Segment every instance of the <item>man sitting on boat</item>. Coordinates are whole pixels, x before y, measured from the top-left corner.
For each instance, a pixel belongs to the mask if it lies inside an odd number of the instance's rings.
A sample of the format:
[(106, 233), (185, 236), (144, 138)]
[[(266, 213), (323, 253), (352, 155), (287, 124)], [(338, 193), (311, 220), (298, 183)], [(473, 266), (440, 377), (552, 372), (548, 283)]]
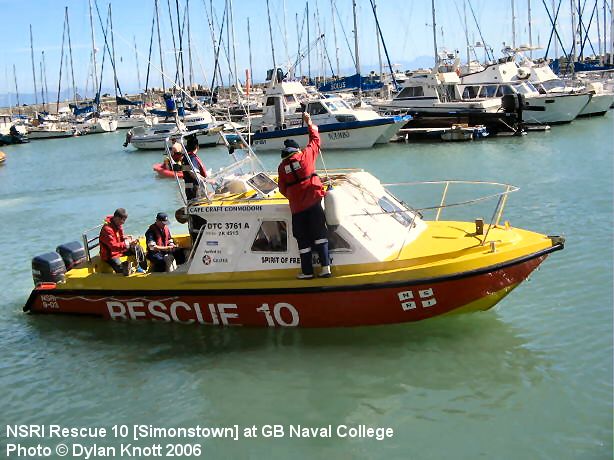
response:
[(167, 214), (161, 212), (156, 215), (156, 220), (148, 229), (145, 234), (148, 251), (147, 252), (147, 257), (152, 263), (152, 272), (167, 272), (174, 259), (178, 265), (185, 262), (185, 256), (183, 250), (175, 245), (168, 227), (169, 221)]
[(321, 267), (320, 277), (331, 277), (325, 214), (321, 202), (326, 193), (318, 176), (315, 171), (315, 163), (320, 150), (320, 139), (317, 126), (313, 124), (310, 115), (304, 111), (302, 120), (307, 124), (309, 132), (309, 141), (307, 146), (301, 151), (297, 142), (286, 138), (281, 154), (282, 161), (278, 168), (279, 179), (278, 184), (280, 192), (288, 199), (292, 215), (293, 235), (297, 240), (301, 262), (301, 272), (297, 277), (301, 279), (310, 279), (314, 277), (312, 258), (312, 246), (316, 248), (320, 257)]
[[(107, 216), (99, 234), (100, 254), (101, 260), (109, 265), (115, 273), (129, 274), (129, 265), (128, 260), (122, 263), (120, 257), (128, 255), (135, 255), (136, 248), (139, 243), (138, 239), (133, 238), (132, 235), (124, 235), (123, 225), (127, 219), (128, 215), (124, 208), (117, 208), (112, 216)], [(141, 272), (144, 271), (140, 267), (136, 270)]]

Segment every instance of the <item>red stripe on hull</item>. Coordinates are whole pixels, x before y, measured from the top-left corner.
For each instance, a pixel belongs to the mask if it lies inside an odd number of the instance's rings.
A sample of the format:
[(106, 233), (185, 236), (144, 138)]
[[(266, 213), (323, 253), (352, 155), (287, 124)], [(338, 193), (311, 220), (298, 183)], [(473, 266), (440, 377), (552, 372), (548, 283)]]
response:
[(546, 254), (520, 263), (490, 272), (459, 278), (413, 284), (409, 281), (406, 286), (378, 286), (353, 287), (346, 290), (297, 292), (288, 291), (267, 293), (257, 293), (225, 291), (208, 294), (206, 290), (193, 293), (188, 291), (176, 294), (156, 292), (149, 295), (114, 293), (108, 296), (89, 293), (85, 291), (64, 293), (60, 290), (35, 290), (29, 303), (30, 311), (38, 313), (67, 313), (92, 315), (117, 320), (146, 320), (227, 326), (276, 327), (281, 326), (296, 327), (340, 327), (385, 324), (417, 321), (452, 312), (470, 304), (481, 300), (480, 309), (489, 309), (506, 294), (505, 289), (511, 289), (521, 282), (545, 259)]

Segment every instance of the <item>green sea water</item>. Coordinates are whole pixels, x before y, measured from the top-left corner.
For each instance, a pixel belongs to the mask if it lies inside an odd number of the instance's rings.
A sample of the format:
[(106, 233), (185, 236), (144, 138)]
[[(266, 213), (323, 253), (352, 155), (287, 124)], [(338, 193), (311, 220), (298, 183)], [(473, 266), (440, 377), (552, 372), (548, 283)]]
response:
[[(85, 447), (128, 459), (123, 447), (159, 447), (162, 457), (172, 451), (178, 458), (475, 459), (612, 459), (613, 369), (613, 112), (604, 116), (521, 137), (496, 138), (464, 143), (426, 143), (390, 144), (368, 150), (323, 153), (327, 168), (365, 168), (385, 182), (452, 179), (496, 181), (521, 187), (508, 201), (505, 218), (518, 227), (566, 237), (566, 250), (550, 255), (538, 271), (491, 311), (404, 325), (327, 330), (276, 329), (272, 330), (199, 328), (174, 324), (116, 323), (91, 318), (28, 316), (21, 311), (32, 287), (30, 258), (75, 239), (120, 205), (129, 211), (127, 232), (142, 235), (159, 210), (172, 214), (181, 204), (174, 180), (157, 178), (150, 166), (161, 160), (161, 153), (122, 149), (123, 132), (2, 147), (8, 158), (0, 170), (1, 261), (0, 270), (0, 458), (59, 458), (57, 444), (65, 444), (70, 451), (65, 458), (86, 458)], [(167, 436), (133, 439), (135, 424), (140, 434), (151, 434), (151, 428), (233, 428), (239, 438)], [(106, 428), (106, 435), (78, 437), (50, 434), (50, 426)], [(227, 165), (228, 155), (222, 148), (204, 148), (199, 154), (209, 169)], [(392, 437), (348, 437), (346, 432), (363, 427), (391, 429)], [(43, 437), (11, 431), (17, 426), (43, 425), (47, 430)], [(15, 444), (25, 449), (50, 448), (51, 455), (16, 456)], [(274, 170), (279, 158), (275, 152), (260, 155), (266, 166)], [(316, 437), (296, 436), (297, 427), (318, 428)], [(136, 450), (134, 458), (155, 458), (156, 451)], [(175, 222), (171, 230), (181, 232), (183, 226)]]

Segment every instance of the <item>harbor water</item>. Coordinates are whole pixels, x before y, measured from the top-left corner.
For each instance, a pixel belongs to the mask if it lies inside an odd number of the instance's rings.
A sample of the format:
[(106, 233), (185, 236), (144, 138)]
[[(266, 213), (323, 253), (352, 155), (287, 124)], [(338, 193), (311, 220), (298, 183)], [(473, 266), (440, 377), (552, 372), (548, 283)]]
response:
[[(365, 168), (386, 183), (448, 179), (494, 181), (521, 187), (508, 201), (504, 218), (514, 226), (567, 238), (565, 250), (551, 254), (539, 270), (491, 311), (402, 325), (331, 330), (211, 328), (171, 324), (109, 322), (93, 318), (26, 315), (21, 311), (32, 288), (31, 258), (61, 244), (80, 239), (83, 231), (96, 226), (118, 206), (128, 209), (127, 233), (142, 235), (159, 210), (172, 214), (182, 205), (174, 180), (158, 178), (152, 170), (163, 154), (122, 148), (124, 132), (101, 134), (3, 147), (8, 159), (0, 169), (1, 252), (0, 277), (0, 401), (2, 428), (0, 457), (5, 457), (9, 443), (54, 448), (60, 443), (119, 448), (123, 444), (145, 447), (160, 443), (164, 455), (168, 444), (183, 444), (180, 458), (193, 458), (184, 444), (202, 446), (200, 458), (455, 459), (612, 459), (613, 325), (613, 112), (605, 116), (518, 137), (495, 138), (463, 143), (394, 143), (367, 150), (323, 152), (327, 168)], [(64, 427), (105, 427), (108, 435), (99, 437), (7, 436), (8, 425), (60, 425)], [(227, 437), (149, 437), (149, 428), (236, 427), (240, 430), (237, 440)], [(227, 165), (229, 156), (222, 147), (200, 149), (200, 156), (209, 169)], [(390, 428), (393, 434), (385, 439), (359, 435), (363, 427)], [(289, 430), (299, 427), (322, 428), (316, 437), (299, 436)], [(280, 154), (272, 152), (260, 156), (267, 167), (275, 170)], [(131, 429), (129, 437), (110, 435), (113, 425)], [(133, 441), (133, 425), (143, 426), (144, 438)], [(170, 228), (176, 233), (186, 229), (175, 221)], [(278, 425), (276, 438), (266, 427)], [(66, 458), (86, 458), (74, 451)], [(141, 451), (136, 458), (149, 458)]]

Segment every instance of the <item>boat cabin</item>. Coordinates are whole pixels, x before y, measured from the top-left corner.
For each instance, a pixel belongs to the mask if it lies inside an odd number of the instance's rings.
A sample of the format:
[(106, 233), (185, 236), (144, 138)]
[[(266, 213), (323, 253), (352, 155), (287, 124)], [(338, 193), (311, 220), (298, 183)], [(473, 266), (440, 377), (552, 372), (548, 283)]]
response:
[[(275, 177), (262, 172), (255, 175), (233, 176), (219, 184), (217, 193), (207, 201), (186, 206), (190, 232), (194, 242), (189, 258), (182, 270), (190, 274), (217, 274), (220, 279), (231, 279), (236, 276), (244, 277), (246, 272), (260, 273), (268, 277), (275, 276), (270, 270), (299, 268), (300, 262), (297, 244), (292, 235), (292, 218), (287, 201), (278, 191)], [(335, 172), (331, 177), (334, 189), (334, 201), (327, 201), (326, 209), (329, 226), (329, 244), (331, 256), (336, 267), (345, 266), (348, 271), (360, 271), (360, 264), (393, 261), (400, 256), (403, 247), (415, 239), (426, 227), (419, 214), (390, 194), (375, 177), (365, 171)]]

